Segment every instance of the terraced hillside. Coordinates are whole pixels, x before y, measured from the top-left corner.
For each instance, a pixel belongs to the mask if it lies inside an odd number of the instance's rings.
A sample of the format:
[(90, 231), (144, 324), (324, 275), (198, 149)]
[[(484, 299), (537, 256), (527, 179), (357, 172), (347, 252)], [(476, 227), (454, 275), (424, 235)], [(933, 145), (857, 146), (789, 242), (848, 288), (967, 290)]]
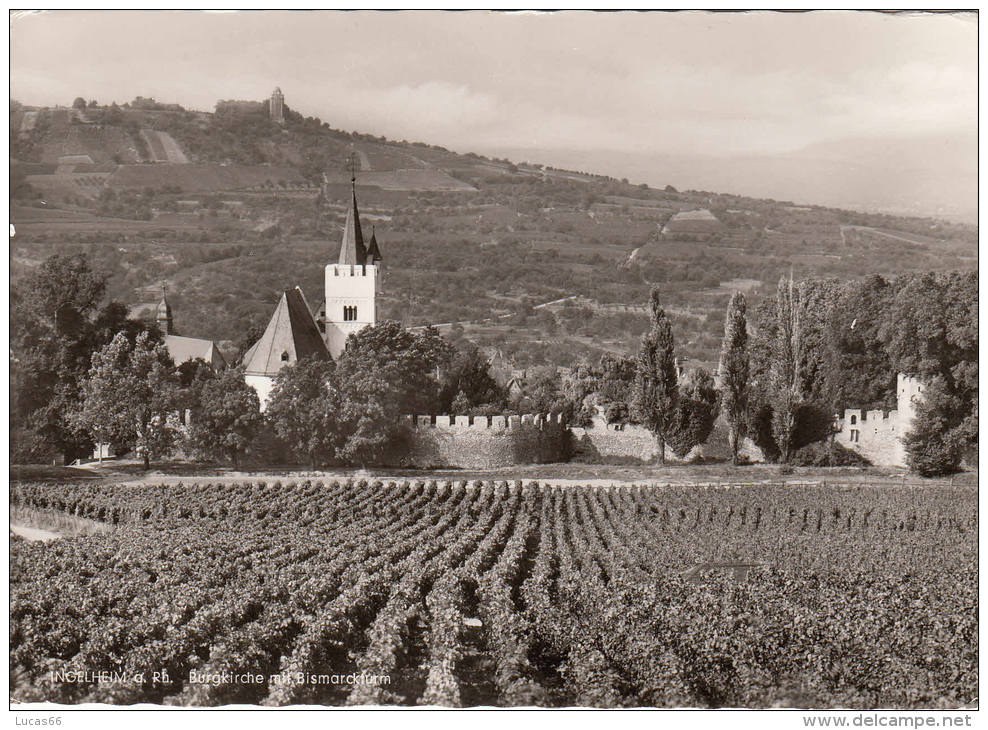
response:
[[(258, 481), (167, 485), (20, 485), (11, 490), (12, 513), (94, 520), (113, 526), (109, 532), (46, 541), (11, 541), (11, 700), (189, 705), (450, 705), (948, 708), (974, 702), (978, 688), (977, 492), (969, 487), (557, 487), (535, 483)], [(77, 672), (104, 673), (115, 681), (58, 681)]]
[[(145, 292), (165, 287), (175, 294), (177, 324), (184, 332), (221, 341), (232, 358), (246, 332), (266, 324), (279, 291), (300, 284), (311, 301), (321, 300), (322, 269), (336, 253), (350, 195), (350, 166), (354, 167), (363, 223), (376, 228), (386, 262), (379, 314), (413, 327), (438, 323), (512, 362), (517, 371), (545, 365), (569, 368), (607, 353), (633, 354), (648, 317), (634, 307), (645, 301), (651, 284), (659, 285), (673, 320), (678, 354), (696, 363), (716, 363), (726, 303), (736, 282), (743, 282), (752, 308), (791, 270), (796, 278), (890, 276), (923, 271), (973, 270), (977, 265), (977, 227), (935, 220), (878, 215), (708, 192), (653, 188), (603, 176), (561, 170), (340, 130), (292, 111), (284, 127), (255, 116), (242, 118), (185, 111), (86, 109), (84, 123), (65, 110), (15, 111), (11, 120), (23, 122), (30, 113), (36, 123), (13, 138), (11, 171), (14, 224), (14, 283), (50, 253), (92, 253), (110, 276), (110, 295), (126, 303), (144, 302)], [(31, 207), (97, 217), (74, 230), (66, 221), (25, 212)], [(167, 140), (172, 140), (189, 163), (183, 165)]]

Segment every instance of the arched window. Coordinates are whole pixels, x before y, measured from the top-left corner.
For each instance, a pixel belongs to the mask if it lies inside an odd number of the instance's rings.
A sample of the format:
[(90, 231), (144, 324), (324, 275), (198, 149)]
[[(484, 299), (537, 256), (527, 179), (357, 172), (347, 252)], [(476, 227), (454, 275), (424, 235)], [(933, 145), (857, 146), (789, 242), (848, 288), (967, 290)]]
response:
[(286, 350), (281, 353), (281, 354), (280, 358), (282, 362), (288, 362), (289, 360), (289, 355)]
[(857, 419), (856, 415), (851, 415), (850, 418), (850, 423), (853, 425), (857, 423)]

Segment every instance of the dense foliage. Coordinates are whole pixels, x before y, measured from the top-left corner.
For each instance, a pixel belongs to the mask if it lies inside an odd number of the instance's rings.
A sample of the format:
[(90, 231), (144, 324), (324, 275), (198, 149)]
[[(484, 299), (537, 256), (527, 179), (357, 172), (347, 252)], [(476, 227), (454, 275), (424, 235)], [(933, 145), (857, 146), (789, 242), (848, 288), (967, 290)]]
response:
[[(788, 433), (790, 453), (829, 436), (835, 415), (849, 408), (892, 410), (896, 407), (896, 374), (900, 371), (929, 383), (940, 382), (935, 417), (937, 428), (923, 424), (923, 444), (947, 457), (934, 459), (949, 471), (965, 453), (973, 463), (977, 445), (978, 359), (978, 291), (976, 274), (958, 273), (905, 275), (890, 282), (876, 275), (860, 281), (811, 280), (780, 286), (777, 298), (761, 302), (751, 342), (751, 392), (749, 396), (749, 432), (768, 455), (779, 453), (785, 458), (782, 435)], [(945, 448), (929, 441), (935, 436)]]
[[(11, 291), (10, 343), (12, 446), (13, 455), (24, 460), (38, 461), (60, 452), (70, 459), (90, 449), (91, 443), (71, 418), (81, 405), (83, 383), (89, 370), (92, 354), (123, 332), (131, 341), (144, 326), (127, 318), (127, 308), (118, 303), (106, 300), (106, 277), (91, 267), (87, 257), (54, 255), (45, 260), (25, 281)], [(157, 333), (150, 333), (151, 341), (157, 340)]]
[(677, 365), (674, 352), (674, 340), (670, 321), (660, 303), (659, 290), (653, 287), (650, 297), (651, 328), (642, 338), (637, 357), (632, 409), (636, 419), (655, 434), (659, 444), (660, 458), (664, 464), (665, 447), (675, 429), (675, 418), (679, 402), (677, 384), (678, 380)]
[(748, 419), (748, 396), (750, 361), (746, 312), (747, 304), (743, 293), (735, 291), (729, 303), (725, 320), (724, 335), (719, 364), (719, 370), (722, 380), (720, 407), (728, 426), (729, 442), (733, 461), (736, 465), (739, 460), (739, 449), (741, 440), (746, 434), (746, 426)]
[[(12, 541), (10, 589), (11, 698), (18, 701), (157, 703), (178, 705), (413, 704), (463, 705), (942, 708), (969, 705), (978, 695), (977, 492), (969, 488), (849, 486), (722, 488), (682, 487), (558, 487), (534, 483), (228, 482), (152, 486), (106, 485), (18, 485), (11, 490), (12, 508), (99, 520), (115, 527), (103, 534), (41, 542)], [(115, 672), (125, 679), (105, 683), (57, 681), (66, 671)], [(262, 675), (258, 682), (191, 682), (189, 673)], [(308, 677), (348, 674), (389, 678), (376, 684), (313, 682)], [(731, 571), (712, 568), (711, 563), (765, 564)], [(163, 671), (170, 680), (154, 682), (152, 673)]]

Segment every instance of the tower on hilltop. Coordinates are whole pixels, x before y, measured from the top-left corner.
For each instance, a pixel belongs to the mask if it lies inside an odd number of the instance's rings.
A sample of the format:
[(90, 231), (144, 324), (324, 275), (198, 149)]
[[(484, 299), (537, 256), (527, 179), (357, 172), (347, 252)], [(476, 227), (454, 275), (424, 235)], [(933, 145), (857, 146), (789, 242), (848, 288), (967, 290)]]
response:
[(375, 233), (368, 244), (364, 244), (355, 192), (355, 177), (351, 176), (351, 204), (346, 219), (338, 261), (327, 265), (325, 269), (325, 300), (321, 316), (326, 346), (333, 358), (337, 359), (345, 348), (347, 336), (376, 323), (376, 297), (382, 257)]
[(279, 87), (276, 87), (270, 99), (270, 116), (271, 120), (280, 123), (284, 123), (284, 96)]

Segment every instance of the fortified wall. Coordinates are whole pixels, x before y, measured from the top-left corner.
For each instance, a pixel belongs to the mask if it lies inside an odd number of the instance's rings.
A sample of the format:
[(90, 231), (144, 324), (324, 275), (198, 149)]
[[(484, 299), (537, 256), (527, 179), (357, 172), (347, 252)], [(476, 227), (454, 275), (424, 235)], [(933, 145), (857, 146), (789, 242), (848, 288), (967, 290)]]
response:
[[(658, 442), (654, 434), (641, 425), (631, 424), (617, 424), (609, 423), (600, 409), (594, 419), (591, 427), (572, 427), (573, 451), (586, 458), (594, 459), (623, 458), (633, 458), (645, 462), (654, 460), (659, 454)], [(667, 457), (672, 458), (671, 451), (667, 447)]]
[(402, 466), (431, 467), (494, 468), (530, 463), (544, 463), (562, 461), (568, 458), (569, 433), (562, 414), (495, 416), (403, 416), (403, 423), (409, 435), (408, 448), (400, 459)]
[(837, 443), (860, 454), (876, 466), (906, 466), (906, 454), (902, 439), (910, 429), (917, 405), (922, 397), (923, 385), (918, 379), (899, 372), (897, 379), (897, 409), (889, 412), (878, 410), (845, 409), (843, 417), (837, 419)]
[[(590, 427), (571, 427), (573, 453), (590, 460), (634, 459), (644, 463), (656, 460), (659, 455), (658, 441), (655, 435), (642, 425), (609, 423), (605, 417), (603, 408), (599, 407)], [(676, 457), (670, 446), (666, 446), (665, 461), (669, 463), (688, 462), (698, 459), (727, 459), (732, 457), (728, 439), (728, 427), (723, 417), (719, 415), (705, 444), (696, 447), (683, 458)], [(749, 438), (744, 438), (739, 448), (739, 455), (752, 462), (764, 461), (764, 454)]]

